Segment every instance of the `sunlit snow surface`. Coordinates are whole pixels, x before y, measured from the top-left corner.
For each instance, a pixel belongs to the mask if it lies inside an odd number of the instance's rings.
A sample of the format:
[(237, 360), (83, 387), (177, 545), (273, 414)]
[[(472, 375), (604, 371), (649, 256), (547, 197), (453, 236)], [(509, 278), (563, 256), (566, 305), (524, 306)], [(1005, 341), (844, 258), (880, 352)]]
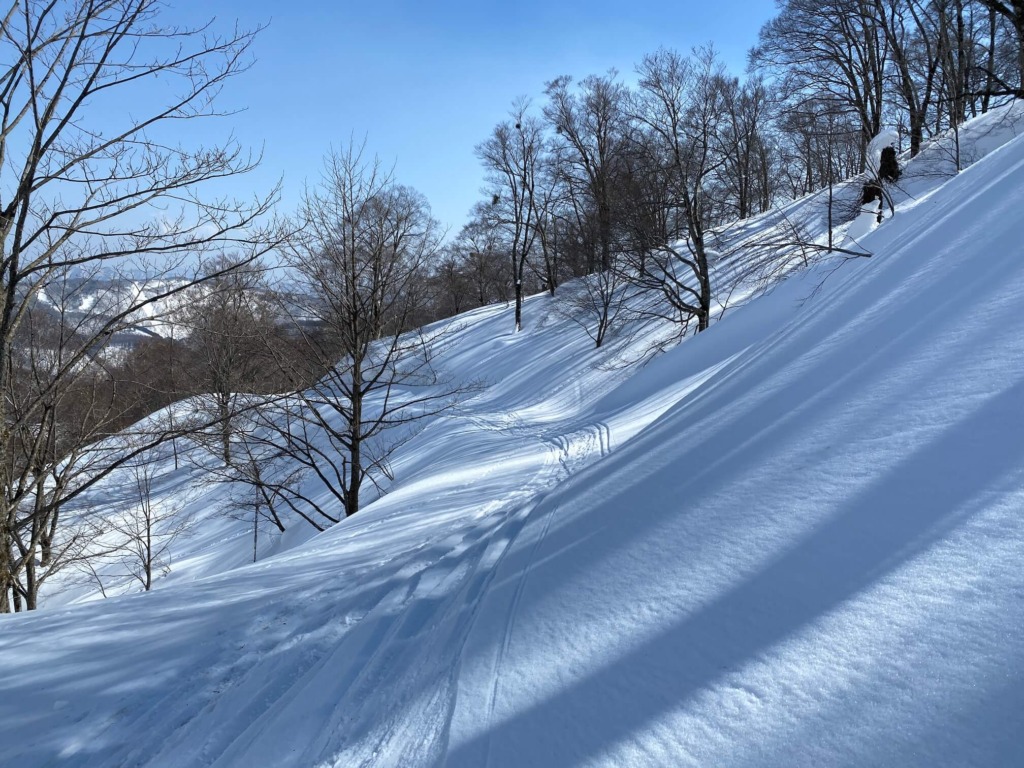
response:
[(908, 169), (897, 215), (860, 241), (872, 257), (822, 263), (726, 315), (719, 324), (641, 367), (632, 364), (649, 338), (601, 351), (544, 296), (527, 302), (525, 332), (513, 335), (509, 308), (486, 308), (463, 317), (441, 366), (490, 385), (453, 416), (432, 422), (397, 456), (395, 489), (347, 522), (271, 558), (194, 581), (190, 579), (245, 560), (245, 524), (216, 518), (217, 491), (204, 497), (224, 558), (211, 538), (192, 540), (163, 589), (144, 595), (49, 607), (35, 615), (0, 618), (0, 763), (23, 766), (625, 766), (1024, 765), (1024, 352), (1024, 140), (1012, 140), (1015, 122), (993, 114), (960, 139), (983, 159), (950, 181), (932, 172), (944, 159), (937, 154)]

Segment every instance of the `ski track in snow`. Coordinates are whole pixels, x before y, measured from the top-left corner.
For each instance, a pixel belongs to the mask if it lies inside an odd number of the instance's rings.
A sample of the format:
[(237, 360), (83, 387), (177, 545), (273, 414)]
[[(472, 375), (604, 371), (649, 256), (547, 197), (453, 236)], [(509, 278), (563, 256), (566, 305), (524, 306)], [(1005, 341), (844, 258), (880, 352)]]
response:
[[(458, 659), (482, 595), (509, 548), (526, 525), (539, 497), (573, 472), (608, 453), (612, 435), (606, 423), (569, 423), (563, 435), (556, 417), (544, 409), (535, 424), (516, 411), (470, 412), (463, 417), (473, 433), (495, 435), (535, 465), (531, 478), (516, 475), (516, 484), (474, 514), (441, 527), (432, 538), (395, 557), (373, 562), (371, 585), (362, 589), (356, 606), (349, 597), (346, 614), (327, 622), (304, 614), (302, 604), (346, 604), (345, 586), (315, 579), (275, 597), (245, 632), (222, 630), (224, 640), (241, 634), (247, 638), (242, 647), (230, 642), (218, 646), (221, 635), (201, 641), (211, 650), (196, 654), (196, 668), (175, 682), (171, 675), (156, 695), (102, 715), (100, 709), (79, 714), (78, 723), (90, 722), (89, 743), (66, 742), (55, 757), (86, 765), (144, 766), (274, 764), (336, 766), (428, 764), (443, 757), (456, 694)], [(326, 714), (314, 738), (300, 745), (281, 741), (280, 734), (303, 730), (310, 707)], [(578, 413), (585, 403), (578, 384), (556, 393), (561, 413)], [(258, 638), (266, 626), (287, 630), (262, 644)], [(250, 567), (255, 571), (285, 567), (272, 562)], [(216, 717), (222, 726), (210, 732), (203, 724)], [(34, 765), (31, 752), (15, 755), (27, 765)], [(128, 735), (142, 732), (150, 735), (141, 743)], [(373, 521), (362, 533), (374, 531), (385, 522)], [(146, 597), (161, 598), (172, 594), (158, 592)]]
[[(520, 604), (529, 576), (529, 571), (524, 569), (519, 576), (517, 585), (509, 608), (501, 638), (492, 668), (493, 683), (488, 700), (483, 725), (490, 733), (490, 726), (494, 718), (501, 680), (502, 663), (510, 645)], [(550, 526), (552, 515), (547, 513), (544, 518), (543, 526), (540, 534), (530, 551), (530, 563), (535, 560)], [(485, 765), (489, 762), (491, 745), (491, 741), (489, 737), (485, 742), (481, 765)], [(500, 565), (499, 561), (495, 566), (495, 573)]]
[[(560, 481), (610, 452), (611, 430), (605, 422), (589, 423), (563, 434), (553, 432), (550, 418), (539, 427), (515, 411), (466, 416), (476, 430), (496, 432), (521, 444), (536, 444), (535, 452), (543, 454), (543, 463), (531, 480), (487, 511), (487, 518), (498, 522), (450, 535), (422, 557), (425, 566), (406, 579), (411, 583), (400, 597), (389, 593), (379, 601), (381, 605), (398, 604), (394, 610), (378, 609), (360, 620), (358, 635), (369, 635), (366, 642), (345, 639), (331, 655), (363, 660), (351, 666), (360, 670), (355, 678), (335, 688), (346, 692), (333, 706), (335, 712), (316, 744), (297, 757), (302, 762), (339, 768), (353, 766), (429, 764), (444, 757), (449, 726), (456, 699), (458, 660), (482, 597), (510, 548), (529, 522), (540, 498)], [(557, 398), (566, 413), (580, 410), (583, 398), (580, 387), (573, 387), (573, 408), (564, 396)], [(507, 617), (506, 639), (511, 637), (517, 609), (514, 602)], [(542, 532), (532, 551), (538, 551), (552, 515), (544, 515)], [(260, 748), (251, 755), (224, 755), (233, 761), (267, 753)], [(523, 572), (518, 594), (522, 592), (529, 574)], [(319, 677), (321, 671), (318, 667), (308, 674)], [(273, 717), (279, 723), (282, 714), (275, 710)], [(412, 642), (425, 636), (423, 645)], [(409, 691), (430, 692), (410, 695)]]

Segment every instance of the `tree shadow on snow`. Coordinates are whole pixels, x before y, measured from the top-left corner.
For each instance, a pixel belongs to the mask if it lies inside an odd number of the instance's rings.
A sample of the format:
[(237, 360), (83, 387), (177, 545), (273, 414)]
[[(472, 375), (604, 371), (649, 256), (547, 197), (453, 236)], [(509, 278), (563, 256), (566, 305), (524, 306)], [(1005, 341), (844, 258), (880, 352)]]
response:
[[(1001, 438), (1008, 422), (1019, 422), (1024, 401), (1024, 381), (991, 398), (841, 504), (827, 521), (774, 561), (716, 599), (606, 663), (594, 663), (576, 680), (465, 742), (452, 745), (447, 761), (448, 766), (480, 765), (494, 742), (515, 750), (515, 754), (501, 753), (519, 764), (565, 766), (587, 764), (693, 699), (742, 665), (760, 657), (950, 535), (976, 511), (971, 502), (1024, 465), (1024, 440), (1009, 444)], [(589, 558), (592, 569), (660, 517), (649, 521), (627, 513), (629, 499), (611, 497), (606, 506), (622, 508), (624, 520), (596, 546), (582, 552), (565, 551), (545, 559), (542, 569), (558, 566), (558, 561), (567, 558), (575, 569), (589, 569), (579, 555)], [(670, 483), (674, 466), (661, 468), (649, 484)], [(863, 762), (871, 762), (870, 751), (880, 745), (864, 744)], [(521, 615), (529, 615), (529, 598), (518, 608)], [(512, 582), (494, 589), (515, 589)]]

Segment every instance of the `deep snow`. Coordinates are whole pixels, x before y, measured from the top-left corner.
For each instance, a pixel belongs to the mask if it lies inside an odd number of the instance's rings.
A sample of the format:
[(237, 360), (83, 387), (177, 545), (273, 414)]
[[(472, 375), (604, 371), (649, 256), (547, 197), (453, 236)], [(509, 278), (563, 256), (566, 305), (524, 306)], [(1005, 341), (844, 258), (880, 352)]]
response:
[(643, 366), (635, 364), (652, 338), (636, 338), (600, 351), (545, 295), (526, 303), (526, 332), (512, 334), (510, 309), (495, 306), (464, 315), (440, 364), (461, 377), (483, 376), (490, 383), (456, 415), (433, 421), (397, 456), (395, 488), (351, 519), (291, 549), (244, 567), (245, 526), (216, 518), (219, 490), (196, 496), (193, 477), (167, 472), (166, 495), (190, 492), (212, 533), (186, 541), (164, 589), (63, 607), (57, 597), (38, 614), (0, 617), (0, 763), (13, 765), (236, 766), (1011, 765), (1024, 763), (1024, 625), (1024, 363), (1024, 139), (1012, 140), (1015, 122), (992, 114), (965, 131), (961, 140), (984, 158), (948, 182), (932, 171), (948, 158), (935, 148), (907, 171), (897, 215), (859, 240), (872, 257), (822, 261)]

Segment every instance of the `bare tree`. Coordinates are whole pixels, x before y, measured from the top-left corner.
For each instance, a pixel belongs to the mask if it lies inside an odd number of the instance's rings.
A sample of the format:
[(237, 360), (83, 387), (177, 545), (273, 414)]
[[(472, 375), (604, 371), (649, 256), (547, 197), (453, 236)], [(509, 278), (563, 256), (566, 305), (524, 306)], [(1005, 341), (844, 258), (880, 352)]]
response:
[(772, 108), (766, 87), (758, 78), (742, 84), (735, 78), (723, 78), (721, 92), (722, 104), (724, 111), (722, 125), (718, 135), (723, 161), (719, 176), (725, 189), (730, 214), (741, 220), (770, 209), (774, 197), (776, 185), (774, 176), (777, 169), (773, 166), (773, 150), (768, 129), (768, 122)]
[[(1013, 74), (1015, 81), (999, 76), (991, 62), (986, 71), (990, 84), (987, 90), (990, 94), (1011, 96), (1024, 99), (1024, 0), (977, 0), (993, 13), (992, 27), (995, 27), (995, 16), (1000, 17), (1005, 21), (1012, 34), (1010, 45), (1014, 55), (1015, 70)], [(990, 49), (994, 50), (995, 46), (990, 44)], [(995, 37), (994, 31), (990, 39)]]
[(462, 267), (472, 288), (477, 305), (483, 306), (496, 301), (509, 302), (513, 294), (510, 271), (505, 267), (505, 249), (502, 236), (489, 214), (489, 204), (478, 204), (473, 210), (470, 220), (459, 233), (452, 246), (460, 253)]
[(566, 306), (565, 316), (571, 321), (581, 326), (594, 342), (596, 348), (600, 348), (628, 313), (627, 290), (629, 283), (623, 270), (616, 264), (610, 269), (583, 276), (572, 284), (571, 291), (565, 298)]
[(434, 319), (442, 319), (482, 305), (476, 302), (470, 274), (466, 262), (467, 253), (456, 244), (449, 244), (444, 250), (430, 276), (431, 289), (431, 297)]
[(862, 152), (881, 127), (884, 107), (885, 75), (889, 57), (885, 36), (871, 3), (860, 0), (785, 0), (780, 6), (779, 14), (762, 28), (758, 45), (751, 52), (751, 65), (778, 77), (775, 82), (796, 106), (808, 97), (815, 98), (825, 92), (845, 102), (858, 117)]
[(307, 499), (302, 489), (309, 472), (303, 461), (295, 461), (295, 453), (301, 459), (304, 454), (293, 450), (289, 418), (297, 411), (292, 403), (301, 403), (301, 399), (294, 396), (268, 399), (238, 416), (237, 437), (230, 463), (212, 468), (208, 475), (215, 483), (229, 487), (228, 515), (252, 524), (252, 562), (258, 559), (261, 531), (268, 527), (283, 533), (293, 514), (319, 530), (325, 529), (309, 512), (318, 510), (314, 500)]
[(215, 277), (204, 284), (190, 299), (174, 319), (182, 325), (187, 335), (187, 347), (191, 353), (188, 368), (192, 378), (192, 389), (209, 397), (213, 408), (210, 421), (215, 422), (221, 457), (226, 465), (232, 462), (232, 437), (241, 394), (269, 392), (285, 383), (275, 363), (278, 358), (271, 346), (277, 343), (280, 347), (288, 343), (279, 338), (279, 306), (264, 278), (264, 271), (257, 262), (240, 264), (225, 256), (210, 264)]
[(497, 124), (489, 139), (477, 146), (476, 151), (488, 174), (492, 201), (488, 215), (495, 226), (504, 230), (508, 246), (515, 294), (515, 331), (522, 330), (523, 282), (527, 264), (538, 233), (537, 219), (538, 209), (537, 192), (538, 168), (544, 147), (542, 124), (538, 119), (527, 114), (529, 100), (521, 99), (514, 104), (510, 120)]
[(390, 475), (389, 459), (396, 447), (409, 437), (419, 419), (442, 412), (453, 404), (458, 388), (445, 382), (432, 364), (439, 333), (425, 335), (408, 327), (425, 295), (422, 289), (429, 265), (440, 249), (440, 233), (421, 194), (398, 184), (378, 160), (365, 159), (362, 148), (350, 146), (329, 156), (320, 187), (307, 191), (302, 208), (302, 231), (289, 250), (289, 260), (309, 301), (305, 309), (312, 326), (303, 335), (324, 375), (301, 393), (302, 408), (294, 413), (288, 436), (296, 460), (303, 462), (336, 502), (340, 514), (320, 506), (317, 511), (330, 521), (357, 512), (367, 480), (379, 487)]
[(543, 268), (541, 278), (543, 285), (553, 297), (563, 278), (565, 269), (564, 257), (569, 229), (566, 219), (564, 189), (560, 182), (560, 178), (553, 155), (548, 154), (542, 164), (533, 197), (534, 220)]
[[(723, 114), (721, 69), (712, 50), (702, 48), (691, 58), (663, 49), (646, 57), (638, 69), (639, 84), (632, 106), (633, 118), (644, 128), (639, 146), (664, 174), (679, 224), (671, 228), (662, 247), (652, 250), (649, 265), (636, 270), (634, 279), (642, 286), (661, 291), (681, 318), (696, 317), (698, 332), (706, 329), (710, 321), (712, 294), (706, 232), (709, 221), (706, 205), (708, 179), (725, 162), (716, 137)], [(682, 239), (681, 247), (671, 244), (677, 237)]]
[(171, 565), (170, 548), (175, 541), (189, 532), (193, 519), (184, 513), (184, 504), (170, 498), (154, 499), (153, 486), (156, 467), (147, 456), (139, 456), (127, 468), (137, 493), (137, 503), (123, 513), (113, 516), (109, 523), (113, 534), (121, 538), (118, 548), (120, 562), (131, 577), (141, 585), (144, 591), (151, 591), (155, 576), (169, 574)]
[[(14, 0), (0, 21), (0, 283), (0, 612), (35, 607), (40, 579), (32, 571), (56, 565), (55, 553), (75, 538), (71, 533), (62, 538), (61, 509), (144, 446), (118, 451), (89, 450), (89, 444), (104, 435), (112, 414), (102, 354), (119, 331), (132, 325), (143, 308), (155, 306), (202, 277), (196, 269), (205, 255), (229, 248), (249, 259), (274, 242), (256, 226), (273, 202), (273, 196), (242, 202), (227, 199), (203, 200), (205, 184), (249, 171), (259, 160), (232, 143), (190, 149), (175, 139), (181, 122), (225, 115), (215, 102), (227, 80), (248, 68), (253, 32), (234, 30), (219, 36), (209, 24), (194, 28), (161, 26), (157, 0)], [(113, 308), (66, 317), (63, 325), (74, 330), (43, 378), (32, 375), (33, 365), (17, 363), (17, 336), (51, 286), (72, 286), (80, 273), (96, 273), (101, 267), (133, 277), (133, 286)], [(91, 373), (84, 404), (90, 426), (69, 437), (59, 412), (73, 381), (84, 385), (83, 372)]]
[(549, 99), (543, 113), (560, 139), (556, 146), (561, 167), (571, 185), (587, 192), (596, 211), (598, 244), (600, 251), (600, 263), (591, 265), (588, 271), (605, 270), (612, 266), (615, 218), (614, 191), (616, 176), (621, 167), (620, 161), (627, 146), (628, 120), (624, 109), (627, 90), (617, 79), (614, 72), (602, 77), (591, 75), (581, 80), (577, 93), (571, 89), (572, 79), (564, 75), (548, 83), (545, 89)]
[(937, 20), (927, 7), (918, 0), (873, 0), (874, 10), (880, 28), (884, 33), (895, 72), (896, 91), (901, 99), (907, 116), (911, 157), (918, 155), (925, 135), (929, 112), (933, 108), (936, 94), (936, 79), (939, 69), (939, 51), (935, 32)]
[(815, 98), (805, 98), (798, 106), (788, 106), (779, 116), (779, 144), (780, 148), (779, 173), (786, 181), (789, 193), (795, 198), (817, 191), (836, 181), (859, 174), (863, 158), (859, 121), (845, 101), (836, 99), (826, 92)]

